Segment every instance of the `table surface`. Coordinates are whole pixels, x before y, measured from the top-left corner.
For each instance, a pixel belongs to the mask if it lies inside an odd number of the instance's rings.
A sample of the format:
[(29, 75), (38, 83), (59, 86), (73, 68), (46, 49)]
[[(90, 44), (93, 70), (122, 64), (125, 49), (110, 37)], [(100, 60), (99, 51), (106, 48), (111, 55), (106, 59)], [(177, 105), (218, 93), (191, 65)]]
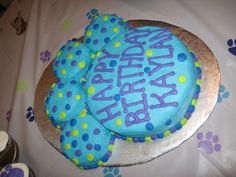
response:
[[(234, 106), (236, 102), (234, 91), (236, 87), (234, 80), (236, 72), (236, 22), (234, 17), (236, 10), (236, 0), (222, 0), (175, 0), (160, 1), (150, 0), (145, 1), (139, 0), (121, 1), (109, 0), (111, 1), (101, 0), (73, 1), (37, 0), (31, 1), (25, 0), (14, 1), (0, 20), (0, 98), (0, 105), (1, 109), (0, 116), (0, 129), (7, 130), (18, 143), (20, 150), (20, 161), (29, 165), (38, 177), (51, 177), (74, 176), (89, 177), (95, 176), (104, 177), (127, 177), (132, 176), (141, 177), (146, 176), (150, 177), (207, 176), (236, 176), (236, 143), (234, 127), (236, 123)], [(191, 32), (203, 40), (217, 58), (221, 71), (221, 84), (216, 106), (210, 117), (202, 127), (189, 139), (177, 148), (147, 163), (126, 167), (100, 168), (88, 171), (80, 170), (57, 151), (44, 139), (37, 126), (34, 114), (34, 96), (36, 87), (41, 76), (54, 57), (58, 49), (68, 40), (82, 36), (85, 27), (89, 22), (90, 17), (97, 14), (114, 13), (128, 20), (138, 19), (162, 21), (179, 26)], [(11, 24), (16, 17), (20, 9), (22, 16), (27, 22), (27, 29), (24, 34), (19, 36)]]

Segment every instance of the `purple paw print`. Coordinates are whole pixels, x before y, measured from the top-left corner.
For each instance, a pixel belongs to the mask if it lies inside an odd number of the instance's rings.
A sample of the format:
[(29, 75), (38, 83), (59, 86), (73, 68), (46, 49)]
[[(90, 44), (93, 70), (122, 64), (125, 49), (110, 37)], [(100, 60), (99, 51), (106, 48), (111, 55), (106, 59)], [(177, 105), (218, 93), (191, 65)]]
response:
[(30, 106), (27, 110), (26, 119), (28, 119), (29, 122), (31, 122), (35, 121), (35, 117), (33, 108), (31, 107)]
[(9, 123), (10, 120), (12, 111), (10, 110), (8, 110), (6, 114), (6, 118)]
[(44, 64), (45, 62), (50, 60), (51, 53), (47, 50), (40, 52), (40, 59)]
[(219, 142), (219, 137), (216, 135), (212, 135), (214, 134), (210, 131), (208, 131), (205, 135), (205, 137), (202, 132), (199, 132), (197, 135), (197, 139), (199, 140), (198, 144), (198, 148), (207, 153), (208, 154), (212, 154), (215, 150), (215, 152), (219, 152), (221, 149), (221, 145), (217, 142)]
[(12, 168), (12, 167), (11, 165), (7, 165), (4, 170), (1, 174), (1, 175), (0, 177), (24, 177), (24, 173), (22, 169), (18, 168)]
[(228, 50), (231, 54), (236, 56), (236, 40), (235, 38), (233, 42), (233, 39), (229, 39), (227, 42), (228, 48), (229, 46)]

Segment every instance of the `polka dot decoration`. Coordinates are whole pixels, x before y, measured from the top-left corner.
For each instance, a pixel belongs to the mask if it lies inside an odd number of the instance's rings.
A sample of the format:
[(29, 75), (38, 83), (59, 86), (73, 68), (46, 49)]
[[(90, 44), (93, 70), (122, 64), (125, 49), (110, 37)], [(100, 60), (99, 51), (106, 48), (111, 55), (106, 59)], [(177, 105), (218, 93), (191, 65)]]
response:
[[(53, 64), (53, 70), (57, 77), (61, 80), (65, 80), (65, 81), (73, 77), (80, 77), (86, 73), (86, 68), (88, 64), (90, 61), (90, 57), (91, 53), (88, 48), (86, 48), (84, 44), (76, 40), (69, 40), (58, 52)], [(92, 31), (87, 31), (87, 35), (92, 35)]]
[[(112, 152), (113, 148), (114, 140), (115, 140), (114, 136), (90, 115), (86, 115), (84, 118), (79, 121), (75, 118), (71, 120), (69, 124), (65, 127), (62, 133), (60, 140), (62, 149), (67, 158), (71, 159), (74, 164), (85, 169), (95, 168), (99, 166), (104, 164), (109, 158)], [(80, 128), (85, 126), (90, 128)]]

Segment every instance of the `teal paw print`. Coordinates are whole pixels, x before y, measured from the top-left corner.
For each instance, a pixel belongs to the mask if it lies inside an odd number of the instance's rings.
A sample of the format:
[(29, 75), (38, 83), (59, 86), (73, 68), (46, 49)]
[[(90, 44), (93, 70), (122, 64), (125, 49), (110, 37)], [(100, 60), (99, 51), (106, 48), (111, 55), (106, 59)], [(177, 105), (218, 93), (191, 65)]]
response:
[(217, 103), (219, 103), (223, 102), (223, 99), (227, 99), (230, 95), (230, 93), (226, 90), (224, 85), (220, 85), (220, 88), (218, 96)]
[(119, 170), (119, 168), (115, 167), (106, 167), (106, 169), (105, 167), (103, 171), (104, 177), (122, 177), (122, 175), (120, 175)]

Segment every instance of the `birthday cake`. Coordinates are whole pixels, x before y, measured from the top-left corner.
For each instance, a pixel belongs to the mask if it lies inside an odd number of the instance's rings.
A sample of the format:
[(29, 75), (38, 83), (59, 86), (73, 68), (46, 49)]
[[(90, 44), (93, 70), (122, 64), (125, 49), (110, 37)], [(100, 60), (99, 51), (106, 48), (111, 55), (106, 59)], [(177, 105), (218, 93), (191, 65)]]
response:
[(84, 35), (83, 42), (76, 39), (70, 40), (58, 51), (53, 64), (53, 70), (55, 75), (58, 79), (58, 83), (53, 83), (47, 97), (45, 99), (45, 111), (48, 117), (54, 126), (62, 130), (61, 140), (61, 146), (65, 156), (75, 163), (78, 166), (84, 169), (95, 168), (102, 165), (109, 160), (112, 153), (114, 143), (116, 138), (138, 143), (149, 142), (158, 139), (166, 138), (184, 126), (194, 111), (200, 91), (201, 75), (201, 71), (200, 64), (191, 50), (176, 36), (168, 29), (154, 26), (130, 27), (127, 21), (114, 15), (105, 14), (96, 18), (86, 27)]

